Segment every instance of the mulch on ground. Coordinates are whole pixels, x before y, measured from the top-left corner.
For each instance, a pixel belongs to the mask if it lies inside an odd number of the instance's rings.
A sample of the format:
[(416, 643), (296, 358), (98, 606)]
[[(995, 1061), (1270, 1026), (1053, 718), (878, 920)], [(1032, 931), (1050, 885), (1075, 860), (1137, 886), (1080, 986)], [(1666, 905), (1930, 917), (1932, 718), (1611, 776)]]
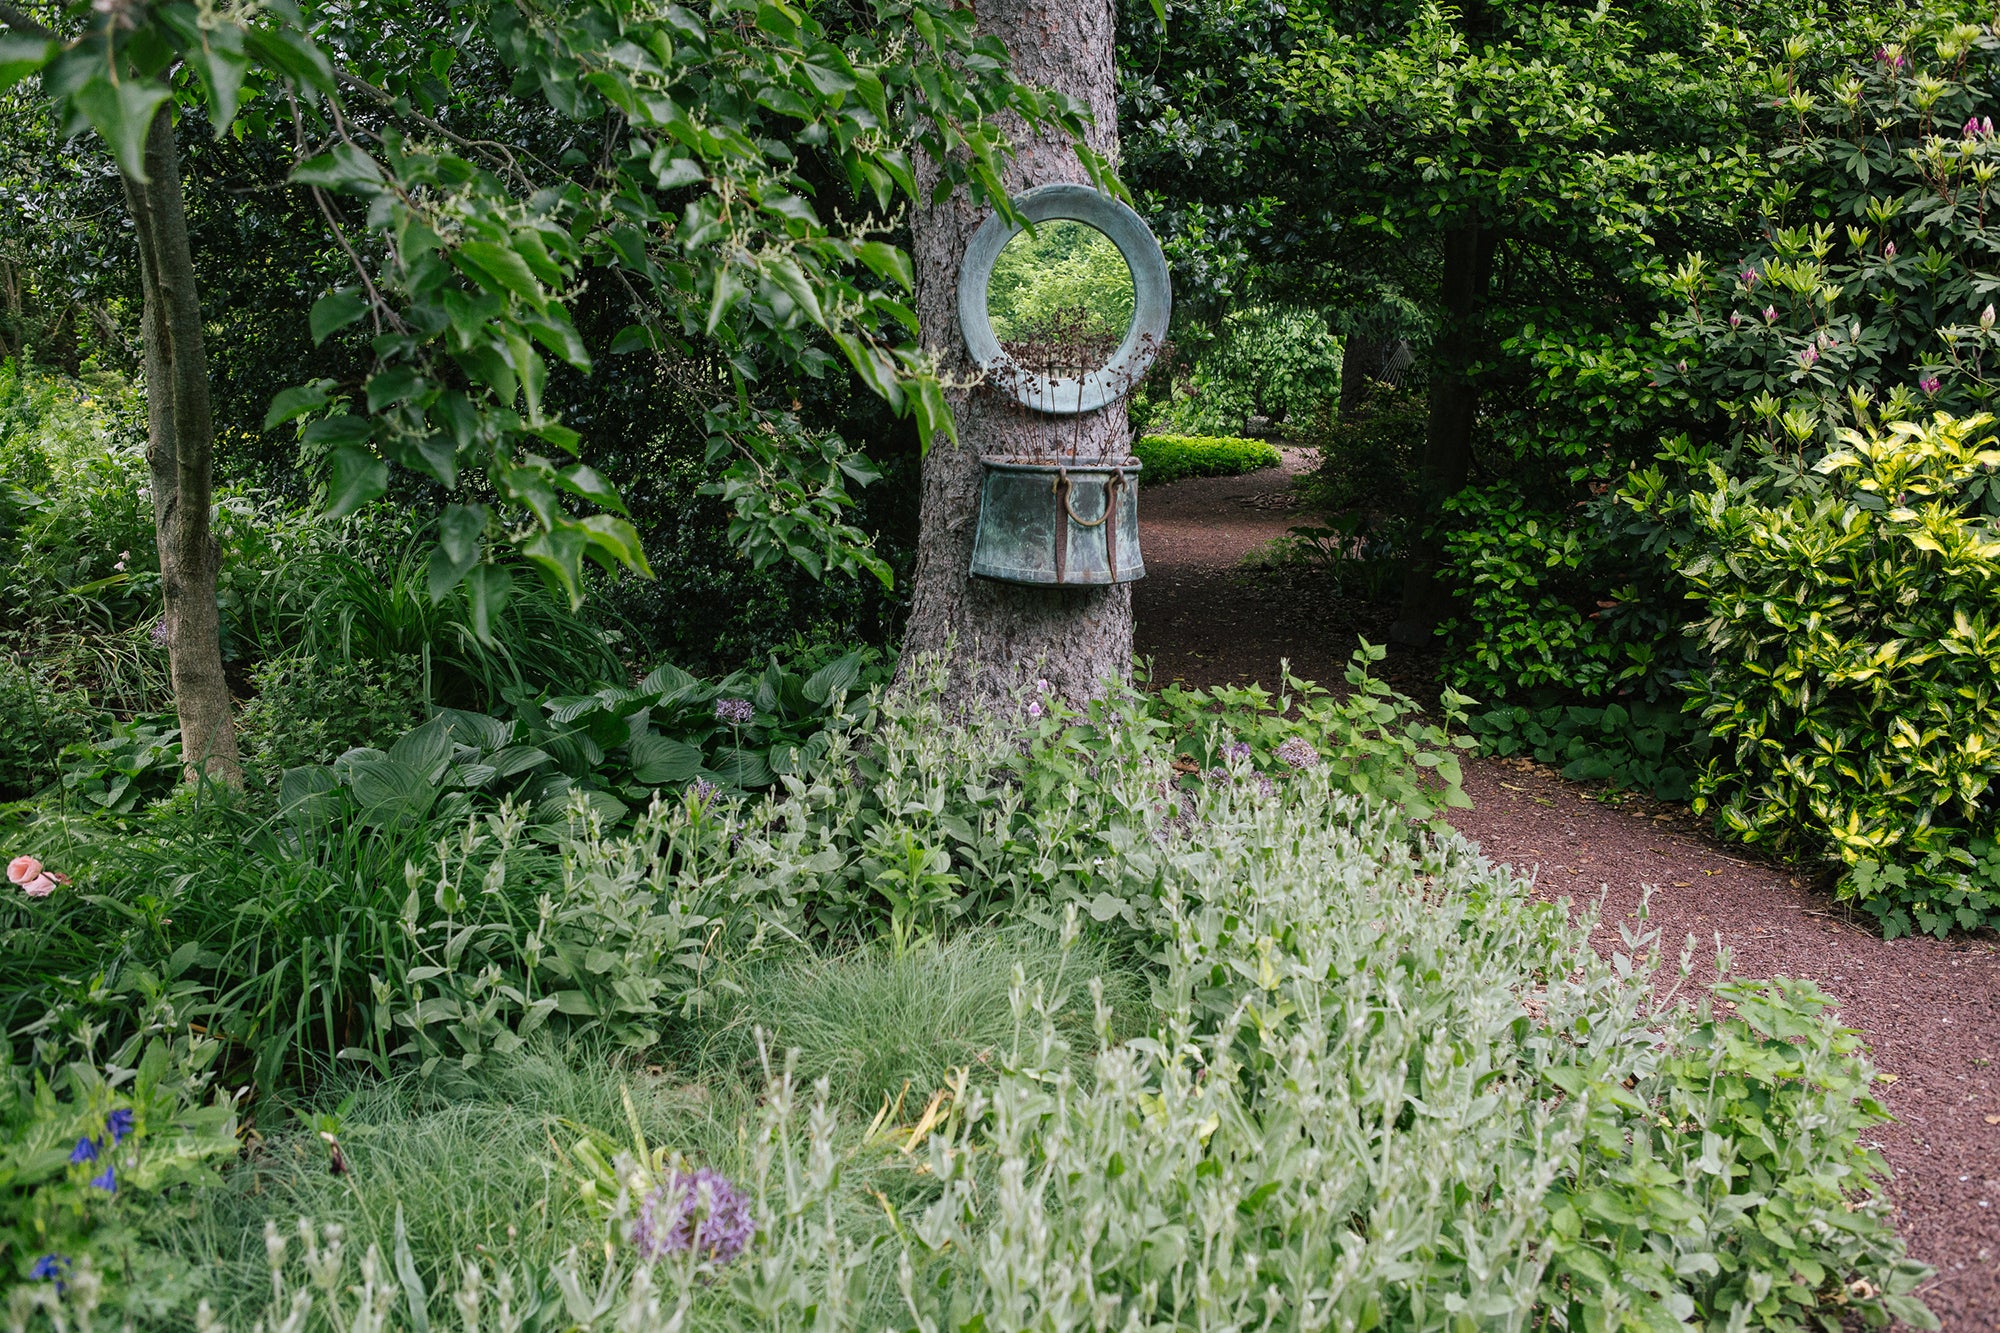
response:
[[(1475, 760), (1467, 766), (1466, 789), (1475, 804), (1453, 822), (1491, 858), (1533, 878), (1536, 893), (1584, 908), (1602, 901), (1601, 948), (1619, 948), (1621, 923), (1632, 924), (1650, 886), (1647, 928), (1658, 930), (1672, 966), (1689, 934), (1696, 938), (1696, 980), (1712, 980), (1717, 941), (1731, 950), (1736, 975), (1806, 977), (1839, 999), (1841, 1020), (1864, 1034), (1886, 1077), (1880, 1096), (1897, 1119), (1879, 1133), (1898, 1224), (1914, 1255), (1939, 1270), (1922, 1294), (1951, 1333), (2000, 1331), (2000, 1029), (2000, 947), (1991, 938), (1883, 941), (1799, 873), (1717, 841), (1685, 808), (1608, 796), (1521, 761)], [(1142, 495), (1142, 547), (1149, 577), (1134, 588), (1139, 653), (1152, 659), (1154, 682), (1276, 684), (1280, 658), (1302, 678), (1337, 684), (1359, 635), (1384, 643), (1389, 611), (1331, 593), (1308, 571), (1246, 571), (1241, 562), (1298, 523), (1281, 499), (1305, 456), (1287, 449), (1284, 467), (1244, 477), (1191, 480), (1148, 490)], [(1394, 652), (1379, 673), (1418, 699), (1434, 695), (1435, 657)]]

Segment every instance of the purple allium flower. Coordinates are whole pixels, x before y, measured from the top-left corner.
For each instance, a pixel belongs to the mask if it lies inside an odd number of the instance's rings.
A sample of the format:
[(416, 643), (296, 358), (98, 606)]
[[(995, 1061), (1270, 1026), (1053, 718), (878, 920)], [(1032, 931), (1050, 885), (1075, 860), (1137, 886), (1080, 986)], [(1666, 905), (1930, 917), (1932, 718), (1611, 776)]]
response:
[(117, 1185), (114, 1166), (107, 1163), (103, 1172), (89, 1182), (93, 1187), (109, 1193), (116, 1193)]
[(1927, 395), (1933, 395), (1941, 388), (1941, 378), (1936, 376), (1928, 376), (1919, 380), (1918, 387)]
[(134, 1112), (125, 1108), (118, 1108), (108, 1113), (106, 1121), (106, 1128), (114, 1145), (121, 1143), (124, 1138), (133, 1131), (134, 1123)]
[(59, 1295), (65, 1291), (64, 1277), (72, 1264), (69, 1258), (60, 1254), (50, 1253), (40, 1257), (30, 1270), (30, 1277), (35, 1280), (53, 1281)]
[(1762, 312), (1762, 314), (1767, 323), (1774, 322), (1777, 317), (1777, 312), (1774, 305), (1767, 305)]
[(1309, 742), (1302, 737), (1295, 736), (1280, 744), (1276, 750), (1277, 757), (1291, 769), (1300, 770), (1311, 768), (1319, 764), (1319, 755)]
[(733, 726), (747, 725), (751, 722), (754, 711), (750, 701), (743, 699), (718, 699), (714, 706), (714, 715), (720, 721)]
[(80, 1137), (68, 1158), (71, 1165), (79, 1165), (97, 1160), (98, 1156), (98, 1144), (94, 1139), (87, 1137)]
[(747, 1201), (722, 1174), (707, 1166), (688, 1173), (676, 1172), (645, 1196), (632, 1232), (632, 1243), (642, 1258), (651, 1260), (691, 1250), (703, 1257), (724, 1265), (739, 1255), (754, 1235), (755, 1226)]
[(1222, 754), (1226, 761), (1237, 761), (1249, 759), (1252, 753), (1252, 746), (1247, 742), (1238, 740), (1226, 743), (1222, 749)]
[(149, 633), (150, 640), (156, 646), (165, 646), (168, 639), (168, 630), (163, 620), (154, 624)]

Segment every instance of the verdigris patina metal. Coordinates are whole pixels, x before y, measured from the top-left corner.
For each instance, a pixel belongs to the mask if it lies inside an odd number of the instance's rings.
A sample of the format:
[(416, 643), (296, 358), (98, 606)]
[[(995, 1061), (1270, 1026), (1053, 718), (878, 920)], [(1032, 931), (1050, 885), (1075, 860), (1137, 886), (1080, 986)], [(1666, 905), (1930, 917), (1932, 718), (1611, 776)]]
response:
[(1166, 342), (1171, 313), (1170, 282), (1162, 249), (1144, 221), (1126, 204), (1089, 186), (1063, 183), (1035, 187), (1013, 198), (1014, 207), (1027, 222), (1076, 221), (1101, 231), (1119, 250), (1132, 274), (1134, 314), (1122, 342), (1104, 366), (1080, 375), (1045, 374), (1013, 365), (994, 331), (989, 312), (989, 283), (1001, 252), (1023, 228), (992, 213), (973, 236), (960, 267), (957, 296), (961, 330), (973, 364), (996, 383), (1005, 385), (1023, 405), (1052, 416), (1096, 411), (1119, 400), (1142, 378)]
[(1166, 261), (1150, 229), (1127, 205), (1086, 185), (1056, 184), (1033, 188), (1012, 200), (1016, 211), (1030, 223), (1072, 220), (1094, 228), (1115, 243), (1133, 277), (1133, 315), (1122, 339), (1102, 366), (1020, 366), (1000, 343), (989, 313), (989, 284), (1001, 252), (1023, 228), (992, 214), (973, 237), (961, 266), (957, 294), (961, 328), (969, 354), (992, 392), (1007, 393), (1025, 410), (1049, 419), (1050, 450), (1038, 456), (986, 457), (970, 571), (976, 577), (1041, 586), (1101, 586), (1144, 578), (1137, 519), (1138, 460), (1077, 457), (1059, 448), (1057, 424), (1064, 418), (1113, 407), (1143, 377), (1165, 342), (1172, 307)]

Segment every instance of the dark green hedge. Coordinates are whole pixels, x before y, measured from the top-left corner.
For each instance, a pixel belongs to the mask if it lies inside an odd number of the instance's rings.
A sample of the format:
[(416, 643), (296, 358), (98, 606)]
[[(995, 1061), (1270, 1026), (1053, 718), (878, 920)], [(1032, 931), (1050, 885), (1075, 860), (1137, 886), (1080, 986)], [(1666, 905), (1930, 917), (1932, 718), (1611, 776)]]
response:
[(1232, 476), (1278, 465), (1280, 461), (1278, 449), (1267, 442), (1237, 437), (1206, 437), (1167, 435), (1149, 435), (1138, 439), (1133, 451), (1143, 464), (1142, 482), (1154, 485), (1192, 477)]

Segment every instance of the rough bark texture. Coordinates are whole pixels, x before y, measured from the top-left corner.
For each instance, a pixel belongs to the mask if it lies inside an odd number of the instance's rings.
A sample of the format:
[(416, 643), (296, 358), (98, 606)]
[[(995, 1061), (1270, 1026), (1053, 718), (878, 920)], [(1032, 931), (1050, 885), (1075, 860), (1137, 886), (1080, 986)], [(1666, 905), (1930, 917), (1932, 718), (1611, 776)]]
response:
[[(1016, 688), (1041, 676), (1073, 701), (1101, 693), (1107, 679), (1123, 679), (1130, 670), (1134, 629), (1130, 588), (1050, 591), (970, 578), (968, 571), (977, 514), (981, 455), (1036, 455), (1055, 449), (1086, 458), (1125, 457), (1131, 431), (1123, 402), (1081, 417), (1050, 418), (1024, 412), (992, 392), (975, 389), (949, 395), (961, 437), (958, 447), (941, 438), (925, 461), (918, 558), (904, 652), (905, 664), (952, 646), (951, 700), (958, 705), (1001, 705)], [(1022, 81), (1063, 92), (1086, 103), (1094, 118), (1088, 144), (1114, 164), (1118, 157), (1115, 98), (1113, 6), (1107, 0), (976, 0), (980, 27), (1006, 43)], [(942, 204), (919, 207), (913, 220), (917, 299), (925, 344), (958, 379), (969, 375), (955, 309), (959, 260), (988, 210), (974, 207), (960, 192)], [(1064, 135), (1029, 136), (1010, 126), (1017, 153), (1005, 178), (1011, 191), (1057, 182), (1088, 182)], [(933, 172), (919, 176), (925, 198), (937, 178)]]
[(221, 659), (216, 591), (220, 557), (210, 520), (212, 500), (212, 423), (201, 313), (185, 217), (170, 102), (152, 122), (144, 148), (148, 183), (126, 178), (123, 182), (138, 241), (144, 298), (143, 349), (149, 425), (148, 459), (164, 600), (166, 640), (188, 774), (240, 786), (242, 775), (230, 696)]
[[(1479, 318), (1489, 294), (1495, 239), (1493, 231), (1469, 223), (1445, 234), (1440, 295), (1445, 318), (1431, 375), (1425, 448), (1420, 471), (1420, 486), (1428, 520), (1441, 518), (1443, 502), (1463, 488), (1470, 474), (1472, 430), (1477, 412), (1477, 392), (1468, 375), (1479, 349)], [(1435, 537), (1425, 537), (1416, 544), (1406, 571), (1400, 614), (1390, 633), (1396, 643), (1415, 645), (1428, 643), (1444, 611), (1445, 593), (1434, 574), (1441, 550)]]

